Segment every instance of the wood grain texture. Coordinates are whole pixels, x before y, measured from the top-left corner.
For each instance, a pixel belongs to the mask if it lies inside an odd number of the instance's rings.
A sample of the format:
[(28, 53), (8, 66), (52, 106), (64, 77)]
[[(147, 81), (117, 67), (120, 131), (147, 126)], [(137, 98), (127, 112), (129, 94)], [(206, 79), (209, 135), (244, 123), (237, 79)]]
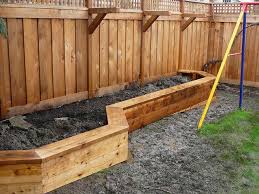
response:
[(91, 145), (83, 147), (81, 149), (62, 155), (62, 157), (56, 157), (47, 161), (43, 163), (43, 169), (44, 171), (43, 176), (44, 192), (51, 191), (59, 187), (70, 183), (82, 178), (90, 175), (100, 170), (101, 169), (105, 169), (126, 160), (128, 155), (127, 151), (128, 145), (127, 130), (125, 132), (105, 138), (101, 141), (99, 141)]
[(86, 20), (76, 20), (76, 72), (77, 88), (77, 92), (89, 91), (88, 90), (88, 44), (88, 35), (87, 37), (88, 31), (88, 24)]
[(120, 84), (126, 82), (126, 47), (126, 21), (122, 20), (119, 20), (118, 23), (118, 83)]
[(150, 67), (149, 69), (150, 73), (150, 77), (153, 77), (157, 75), (157, 41), (158, 33), (157, 22), (155, 22), (151, 27), (151, 49), (150, 47), (151, 51), (150, 52), (152, 53), (150, 57), (151, 57), (150, 62)]
[(109, 84), (109, 21), (103, 21), (100, 25), (100, 87), (107, 87)]
[(66, 91), (66, 95), (75, 93), (77, 91), (76, 84), (76, 55), (75, 57), (76, 53), (76, 39), (75, 24), (75, 20), (64, 19), (64, 34), (65, 54), (65, 81)]
[(141, 40), (142, 36), (141, 29), (141, 22), (137, 21), (134, 21), (134, 30), (133, 35), (134, 37), (133, 48), (134, 46), (133, 51), (133, 74), (132, 81), (138, 81), (140, 77), (141, 53)]
[(49, 99), (54, 97), (53, 82), (53, 75), (52, 46), (52, 37), (51, 24), (51, 20), (47, 19), (40, 19), (39, 18), (38, 23), (39, 51), (39, 55), (40, 75), (40, 84), (41, 96), (41, 100), (44, 100)]
[[(257, 63), (256, 64), (256, 68), (255, 72), (256, 72), (255, 78), (255, 82), (258, 83), (259, 81), (259, 61), (258, 63), (259, 59), (259, 52), (257, 52), (256, 59)], [(256, 52), (259, 48), (259, 44), (256, 44), (257, 46), (255, 49)], [(257, 30), (256, 33), (258, 34), (259, 33), (259, 29), (257, 26)], [(259, 37), (257, 36), (256, 35), (257, 39), (257, 42), (259, 42)]]
[(0, 96), (1, 102), (0, 109), (1, 109), (0, 113), (0, 117), (6, 114), (8, 107), (11, 107), (12, 103), (11, 102), (11, 87), (9, 61), (8, 40), (1, 36), (0, 39), (0, 82)]
[(100, 85), (100, 49), (100, 28), (98, 27), (92, 35), (88, 35), (91, 36), (92, 45), (90, 48), (92, 52), (90, 53), (92, 54), (88, 56), (91, 57), (91, 64), (88, 64), (91, 66), (92, 70), (92, 71), (88, 73), (91, 73), (92, 78), (89, 77), (90, 80), (91, 78), (92, 84), (92, 89), (94, 92), (94, 94), (96, 90), (99, 89)]
[(142, 53), (143, 53), (142, 56), (142, 69), (141, 71), (143, 75), (142, 77), (142, 81), (145, 81), (143, 80), (150, 77), (150, 73), (149, 69), (150, 69), (151, 52), (150, 47), (151, 49), (151, 30), (150, 28), (145, 32), (143, 34), (143, 45), (142, 50), (143, 48)]
[(128, 82), (132, 82), (133, 80), (133, 52), (134, 46), (133, 48), (134, 40), (134, 25), (133, 21), (127, 21), (126, 24), (126, 81)]
[(56, 8), (58, 9), (46, 8), (48, 7), (43, 8), (37, 7), (39, 8), (21, 7), (0, 7), (0, 17), (13, 18), (29, 18), (34, 19), (39, 18), (44, 19), (48, 18), (50, 19), (54, 18), (59, 19), (65, 19), (63, 18), (70, 19), (87, 19), (88, 17), (88, 13), (86, 9), (81, 10), (61, 9)]
[(162, 75), (164, 75), (168, 73), (168, 65), (169, 45), (169, 21), (164, 21), (163, 28), (163, 45), (162, 62)]
[(24, 45), (25, 63), (26, 77), (27, 99), (27, 103), (36, 103), (40, 101), (40, 81), (39, 62), (39, 58), (38, 31), (38, 26), (37, 19), (25, 19), (23, 20), (24, 28)]
[(26, 84), (25, 64), (24, 63), (24, 49), (23, 24), (23, 20), (21, 19), (9, 19), (7, 21), (8, 27), (8, 31), (9, 53), (10, 70), (11, 82), (12, 104), (12, 106), (24, 105), (27, 103)]
[(118, 76), (117, 70), (118, 66), (117, 59), (118, 41), (118, 28), (117, 30), (118, 24), (116, 20), (110, 20), (109, 23), (109, 86), (118, 84), (117, 83), (117, 78), (118, 80), (117, 74)]
[(163, 34), (164, 36), (163, 32), (164, 30), (163, 21), (158, 21), (158, 30), (157, 47), (157, 65), (156, 63), (157, 70), (156, 70), (158, 75), (162, 75), (163, 71), (162, 73), (163, 61)]
[(65, 75), (65, 67), (64, 38), (64, 20), (58, 19), (53, 19), (52, 22), (52, 52), (53, 58), (52, 56), (53, 62), (53, 76), (53, 81), (54, 97), (58, 97), (63, 96), (66, 94)]

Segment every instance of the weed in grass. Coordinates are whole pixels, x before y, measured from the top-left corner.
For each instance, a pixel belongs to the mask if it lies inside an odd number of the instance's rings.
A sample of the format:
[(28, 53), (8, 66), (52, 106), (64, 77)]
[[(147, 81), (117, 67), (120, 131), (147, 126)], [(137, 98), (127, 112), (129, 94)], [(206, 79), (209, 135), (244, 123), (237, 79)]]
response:
[[(205, 125), (200, 131), (200, 135), (209, 140), (213, 145), (219, 152), (222, 160), (226, 165), (226, 170), (229, 176), (232, 180), (235, 185), (234, 186), (239, 192), (244, 193), (259, 193), (259, 112), (236, 111), (227, 115), (223, 118), (216, 122)], [(233, 168), (228, 168), (230, 165), (236, 169), (233, 172)]]

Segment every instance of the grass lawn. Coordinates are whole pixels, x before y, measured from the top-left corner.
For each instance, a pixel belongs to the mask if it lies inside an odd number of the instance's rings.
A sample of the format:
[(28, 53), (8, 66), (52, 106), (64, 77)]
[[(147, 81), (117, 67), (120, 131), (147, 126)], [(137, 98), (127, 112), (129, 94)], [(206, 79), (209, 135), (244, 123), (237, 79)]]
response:
[(201, 136), (208, 140), (215, 148), (219, 152), (220, 158), (224, 163), (224, 166), (226, 166), (226, 171), (232, 182), (234, 188), (233, 192), (244, 193), (259, 193), (259, 112), (236, 111), (227, 115), (216, 122), (205, 125), (199, 132)]

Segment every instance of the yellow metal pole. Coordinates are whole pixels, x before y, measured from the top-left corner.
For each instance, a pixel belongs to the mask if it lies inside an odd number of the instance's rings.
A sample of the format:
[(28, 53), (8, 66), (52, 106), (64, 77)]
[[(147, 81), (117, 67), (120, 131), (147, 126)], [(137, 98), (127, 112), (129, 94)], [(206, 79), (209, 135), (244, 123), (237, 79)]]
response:
[(225, 65), (227, 61), (227, 59), (229, 55), (235, 39), (235, 37), (237, 33), (242, 20), (244, 14), (244, 10), (242, 10), (238, 19), (234, 30), (229, 43), (226, 51), (222, 62), (218, 73), (211, 91), (207, 102), (201, 118), (199, 122), (198, 128), (199, 130), (202, 126), (206, 116), (211, 103), (213, 97), (219, 82), (221, 76)]

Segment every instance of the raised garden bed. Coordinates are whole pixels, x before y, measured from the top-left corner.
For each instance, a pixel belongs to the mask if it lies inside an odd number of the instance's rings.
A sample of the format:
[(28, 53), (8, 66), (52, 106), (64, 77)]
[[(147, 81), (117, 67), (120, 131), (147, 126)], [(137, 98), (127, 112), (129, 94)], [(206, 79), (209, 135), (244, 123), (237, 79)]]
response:
[[(142, 87), (138, 84), (134, 83), (130, 85), (125, 89), (114, 93), (110, 95), (106, 95), (101, 97), (85, 100), (56, 108), (15, 117), (6, 120), (0, 121), (0, 150), (25, 150), (37, 148), (41, 146), (56, 142), (66, 138), (98, 128), (107, 125), (107, 121), (106, 106), (150, 93), (178, 85), (188, 82), (192, 80), (189, 76), (176, 76), (165, 78), (146, 84)], [(7, 139), (10, 141), (5, 141)]]
[(4, 193), (45, 193), (94, 173), (98, 171), (127, 160), (128, 152), (128, 131), (132, 131), (170, 114), (184, 110), (196, 105), (206, 100), (215, 78), (209, 74), (203, 72), (191, 71), (179, 71), (182, 73), (190, 75), (194, 78), (202, 78), (190, 82), (145, 95), (107, 106), (106, 108), (108, 121), (108, 125), (44, 146), (36, 149), (24, 151), (0, 151), (0, 190)]

